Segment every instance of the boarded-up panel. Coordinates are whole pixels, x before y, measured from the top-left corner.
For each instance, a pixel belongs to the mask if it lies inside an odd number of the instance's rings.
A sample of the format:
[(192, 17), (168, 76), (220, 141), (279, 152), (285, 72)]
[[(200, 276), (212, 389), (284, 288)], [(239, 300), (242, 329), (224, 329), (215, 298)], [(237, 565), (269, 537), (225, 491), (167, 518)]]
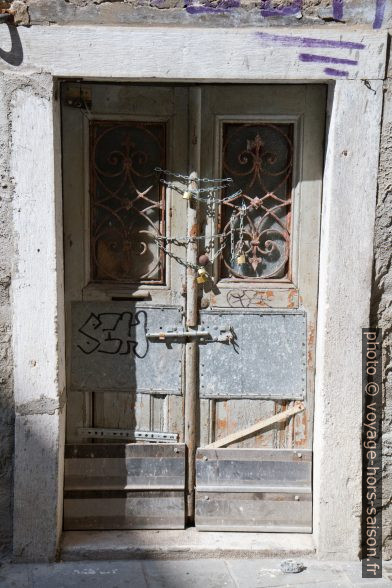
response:
[(71, 367), (71, 387), (76, 390), (97, 391), (115, 391), (140, 392), (160, 394), (181, 394), (181, 365), (183, 344), (174, 341), (170, 345), (150, 343), (147, 336), (148, 332), (161, 331), (171, 327), (181, 328), (182, 316), (180, 307), (150, 306), (134, 302), (73, 302), (72, 307), (72, 344)]
[(101, 491), (80, 493), (82, 492), (67, 491), (64, 496), (64, 530), (70, 530), (87, 529), (91, 530), (138, 529), (184, 529), (184, 493), (175, 491), (161, 491), (147, 492), (119, 491), (107, 492)]
[(201, 530), (266, 531), (289, 532), (312, 532), (312, 494), (311, 487), (312, 465), (312, 453), (308, 450), (297, 451), (293, 450), (263, 449), (199, 449), (196, 458), (196, 526)]
[(298, 495), (274, 493), (212, 493), (196, 492), (196, 525), (199, 530), (212, 531), (274, 532), (298, 532), (307, 533), (312, 531), (312, 502), (311, 495)]
[(230, 343), (219, 342), (200, 344), (200, 398), (259, 398), (282, 399), (304, 399), (306, 392), (306, 314), (299, 311), (273, 312), (241, 311), (222, 311), (204, 311), (200, 313), (202, 329), (217, 334), (223, 329), (231, 328), (234, 340)]
[(136, 444), (95, 444), (67, 445), (65, 453), (65, 482), (64, 529), (99, 529), (184, 528), (185, 444)]

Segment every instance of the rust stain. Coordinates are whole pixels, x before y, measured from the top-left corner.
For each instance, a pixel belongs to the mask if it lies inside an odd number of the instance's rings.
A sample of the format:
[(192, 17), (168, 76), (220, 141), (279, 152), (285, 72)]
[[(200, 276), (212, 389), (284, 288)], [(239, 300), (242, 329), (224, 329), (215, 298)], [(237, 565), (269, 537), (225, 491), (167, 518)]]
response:
[(219, 432), (222, 432), (227, 430), (227, 419), (225, 418), (221, 418), (223, 419), (217, 419), (216, 422), (216, 427)]
[(315, 339), (315, 327), (314, 323), (310, 322), (309, 324), (308, 341), (308, 354), (307, 352), (308, 365), (309, 367), (313, 367), (313, 354)]
[(297, 306), (298, 295), (298, 291), (294, 289), (290, 289), (288, 295), (288, 308), (293, 308)]
[(294, 416), (294, 433), (293, 438), (295, 447), (300, 447), (304, 448), (307, 446), (308, 432), (308, 427), (309, 423), (308, 418), (308, 412), (307, 410)]
[(190, 229), (189, 236), (191, 237), (195, 237), (199, 235), (199, 228), (197, 223), (193, 225), (192, 226)]
[(210, 301), (210, 306), (216, 306), (216, 298), (215, 296), (211, 296)]

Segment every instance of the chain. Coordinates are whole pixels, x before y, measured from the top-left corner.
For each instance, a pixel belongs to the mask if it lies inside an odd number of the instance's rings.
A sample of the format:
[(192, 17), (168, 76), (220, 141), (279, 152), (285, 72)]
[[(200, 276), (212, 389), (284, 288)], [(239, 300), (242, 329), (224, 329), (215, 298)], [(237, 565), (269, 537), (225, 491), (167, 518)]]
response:
[[(158, 241), (165, 241), (168, 243), (172, 243), (178, 245), (187, 245), (197, 240), (202, 240), (206, 238), (205, 235), (189, 237), (185, 236), (186, 237), (169, 237), (147, 233)], [(219, 233), (210, 236), (209, 239), (212, 240), (216, 238), (221, 238), (226, 236), (226, 233)]]
[(158, 247), (167, 255), (181, 265), (187, 268), (190, 268), (196, 271), (200, 268), (196, 265), (186, 261), (173, 253), (169, 250), (162, 244), (161, 240), (157, 240)]
[[(231, 200), (236, 198), (242, 194), (242, 190), (239, 190), (233, 194), (223, 198), (218, 199), (213, 197), (211, 193), (216, 192), (227, 186), (220, 186), (212, 188), (211, 187), (205, 188), (201, 188), (186, 190), (180, 188), (171, 182), (162, 179), (159, 181), (169, 188), (174, 190), (179, 194), (183, 196), (185, 192), (190, 192), (193, 198), (198, 201), (203, 203), (207, 203), (207, 205), (211, 206), (211, 204), (219, 204), (223, 202), (227, 202)], [(208, 194), (207, 198), (203, 198), (198, 195), (201, 193), (206, 193)]]
[[(183, 180), (187, 182), (194, 181), (190, 176), (180, 174), (176, 173), (156, 167), (154, 171), (179, 179)], [(233, 178), (197, 178), (197, 182), (208, 183), (228, 183), (228, 184), (233, 182)]]
[(222, 242), (220, 246), (214, 254), (211, 261), (212, 263), (221, 255), (223, 251), (226, 246), (226, 243), (227, 233), (222, 240)]
[(230, 218), (230, 236), (231, 234), (230, 248), (231, 262), (234, 263), (235, 259), (235, 241), (234, 243), (235, 227), (234, 225), (235, 221), (235, 216), (234, 212), (233, 212)]
[(239, 255), (240, 254), (241, 254), (243, 250), (243, 244), (244, 224), (244, 218), (246, 210), (247, 207), (246, 207), (245, 203), (242, 203), (242, 205), (240, 209), (240, 217), (239, 236), (239, 240), (237, 246)]

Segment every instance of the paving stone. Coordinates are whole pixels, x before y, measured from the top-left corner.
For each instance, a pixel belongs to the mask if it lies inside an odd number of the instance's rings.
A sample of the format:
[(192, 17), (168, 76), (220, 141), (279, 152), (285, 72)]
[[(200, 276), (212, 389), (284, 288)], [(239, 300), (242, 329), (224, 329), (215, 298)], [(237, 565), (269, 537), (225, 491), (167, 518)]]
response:
[(356, 562), (354, 563), (340, 564), (340, 568), (344, 574), (349, 580), (353, 586), (360, 588), (361, 587), (384, 588), (388, 587), (391, 588), (391, 581), (385, 577), (381, 579), (367, 578), (362, 578), (362, 566), (361, 562)]
[(304, 564), (306, 569), (299, 573), (287, 574), (283, 573), (280, 569), (281, 560), (278, 559), (274, 560), (225, 560), (234, 580), (239, 588), (259, 588), (291, 586), (314, 586), (326, 588), (326, 582), (335, 588), (351, 588), (351, 585), (346, 577), (337, 569), (321, 562), (301, 560)]
[(46, 565), (35, 565), (32, 571), (32, 588), (80, 588), (147, 588), (140, 561), (119, 561), (117, 562), (88, 562), (62, 563)]
[(29, 574), (30, 570), (25, 566), (21, 569), (20, 569), (14, 565), (3, 564), (0, 568), (0, 588), (31, 588), (31, 583), (29, 579)]
[(143, 561), (142, 564), (146, 580), (149, 588), (237, 588), (230, 576), (230, 574), (223, 560), (219, 560), (205, 559), (207, 560), (155, 561)]

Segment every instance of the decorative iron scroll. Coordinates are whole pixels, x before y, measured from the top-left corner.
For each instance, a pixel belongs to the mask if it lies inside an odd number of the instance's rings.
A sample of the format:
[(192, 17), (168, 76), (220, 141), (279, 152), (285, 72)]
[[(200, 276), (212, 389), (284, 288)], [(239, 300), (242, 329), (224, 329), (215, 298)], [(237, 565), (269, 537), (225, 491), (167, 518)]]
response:
[(91, 209), (90, 234), (91, 238), (91, 273), (93, 281), (133, 283), (164, 283), (164, 256), (152, 235), (156, 234), (164, 235), (165, 230), (165, 187), (160, 183), (154, 168), (165, 165), (165, 156), (166, 130), (164, 122), (136, 122), (92, 121), (90, 125), (90, 187)]
[[(290, 232), (291, 228), (293, 149), (293, 124), (247, 123), (223, 123), (223, 137), (222, 172), (234, 179), (231, 189), (243, 191), (236, 199), (223, 201), (221, 205), (221, 231), (226, 234), (232, 233), (234, 237), (230, 245), (228, 240), (222, 257), (221, 270), (221, 278), (262, 279), (281, 279), (287, 277), (289, 273)], [(243, 202), (243, 212), (237, 207)]]

